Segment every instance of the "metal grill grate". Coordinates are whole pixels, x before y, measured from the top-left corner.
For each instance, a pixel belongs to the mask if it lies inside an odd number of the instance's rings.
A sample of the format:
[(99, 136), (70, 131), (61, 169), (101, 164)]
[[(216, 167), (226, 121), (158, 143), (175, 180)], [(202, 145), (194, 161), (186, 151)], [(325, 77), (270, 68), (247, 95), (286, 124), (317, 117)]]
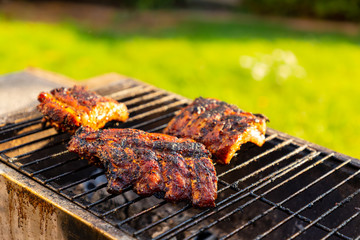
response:
[[(154, 196), (145, 198), (137, 195), (129, 188), (122, 194), (110, 194), (106, 192), (106, 179), (102, 170), (90, 165), (65, 149), (70, 136), (64, 133), (58, 133), (50, 127), (41, 123), (41, 116), (5, 126), (0, 129), (0, 159), (4, 162), (102, 219), (123, 230), (130, 235), (139, 239), (267, 239), (359, 239), (360, 233), (359, 223), (360, 201), (359, 161), (271, 129), (267, 130), (266, 143), (260, 148), (252, 144), (245, 144), (228, 166), (217, 165), (218, 185), (218, 198), (214, 209), (195, 209), (187, 203), (172, 204)], [(128, 80), (113, 86), (98, 90), (100, 94), (110, 96), (126, 104), (130, 112), (130, 119), (125, 124), (111, 123), (109, 127), (124, 127), (137, 128), (152, 132), (160, 132), (179, 109), (189, 103), (188, 99), (139, 82)]]

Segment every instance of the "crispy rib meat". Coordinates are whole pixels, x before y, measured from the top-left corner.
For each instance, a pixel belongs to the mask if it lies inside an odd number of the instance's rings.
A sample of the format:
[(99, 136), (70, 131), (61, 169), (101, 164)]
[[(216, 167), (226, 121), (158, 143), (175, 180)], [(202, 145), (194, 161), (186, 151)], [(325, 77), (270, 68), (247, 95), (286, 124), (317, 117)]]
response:
[(164, 199), (171, 202), (175, 202), (185, 200), (190, 200), (194, 206), (203, 207), (211, 207), (215, 205), (215, 200), (217, 196), (217, 181), (215, 169), (210, 158), (211, 154), (203, 145), (190, 139), (183, 139), (159, 133), (148, 133), (140, 130), (132, 129), (107, 129), (94, 131), (88, 128), (80, 128), (71, 139), (68, 147), (69, 151), (78, 153), (82, 157), (87, 159), (93, 164), (102, 164), (106, 170), (106, 174), (108, 181), (108, 191), (112, 193), (120, 193), (127, 187), (132, 186), (134, 190), (137, 194), (146, 196), (160, 192), (164, 192)]
[(64, 88), (64, 87), (51, 90), (50, 93), (46, 92), (41, 92), (38, 97), (39, 104), (37, 108), (44, 116), (44, 121), (49, 121), (52, 126), (59, 131), (67, 131), (71, 133), (75, 132), (78, 127), (82, 126), (89, 127), (93, 129), (98, 129), (104, 127), (105, 124), (110, 121), (115, 120), (125, 122), (128, 117), (127, 107), (123, 103), (119, 103), (115, 100), (110, 98), (101, 96), (92, 91), (89, 91), (86, 87), (80, 86), (75, 86), (72, 88)]
[(196, 98), (193, 103), (185, 107), (169, 122), (168, 126), (164, 129), (164, 133), (178, 137), (191, 138), (205, 145), (219, 163), (228, 164), (237, 150), (239, 150), (241, 145), (247, 142), (252, 142), (261, 147), (265, 141), (266, 124), (267, 118), (261, 115), (252, 114), (248, 112), (244, 112), (234, 105), (229, 104), (225, 102), (214, 99)]

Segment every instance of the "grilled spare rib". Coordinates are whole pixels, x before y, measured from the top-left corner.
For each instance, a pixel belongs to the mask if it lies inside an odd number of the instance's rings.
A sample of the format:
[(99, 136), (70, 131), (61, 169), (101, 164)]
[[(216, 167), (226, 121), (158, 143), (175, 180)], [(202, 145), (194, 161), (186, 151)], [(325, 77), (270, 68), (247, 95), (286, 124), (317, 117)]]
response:
[(261, 147), (265, 141), (266, 124), (267, 118), (259, 114), (253, 114), (241, 110), (236, 106), (215, 99), (198, 97), (193, 103), (185, 107), (169, 122), (167, 127), (164, 129), (164, 133), (178, 137), (185, 137), (194, 139), (198, 142), (203, 143), (216, 159), (218, 163), (228, 164), (241, 145), (247, 142), (252, 142)]
[(107, 129), (94, 131), (88, 128), (80, 128), (71, 139), (68, 147), (69, 151), (78, 153), (83, 158), (89, 159), (90, 163), (97, 164), (101, 163), (106, 170), (106, 174), (108, 181), (108, 191), (111, 193), (120, 193), (125, 189), (132, 186), (135, 192), (140, 195), (147, 196), (157, 193), (164, 193), (164, 199), (171, 202), (175, 202), (185, 200), (191, 201), (194, 206), (203, 207), (214, 207), (217, 194), (217, 181), (215, 169), (210, 158), (211, 154), (205, 147), (205, 146), (190, 139), (184, 139), (159, 133), (148, 133), (141, 130), (133, 129)]
[(98, 129), (103, 127), (108, 122), (114, 120), (125, 122), (129, 116), (126, 105), (122, 103), (119, 103), (115, 100), (110, 98), (101, 96), (83, 86), (75, 86), (71, 88), (64, 88), (64, 87), (51, 90), (50, 93), (46, 92), (41, 92), (38, 97), (39, 104), (37, 108), (44, 116), (44, 121), (49, 121), (52, 126), (59, 131), (66, 131), (73, 133), (81, 126), (89, 127), (93, 129)]

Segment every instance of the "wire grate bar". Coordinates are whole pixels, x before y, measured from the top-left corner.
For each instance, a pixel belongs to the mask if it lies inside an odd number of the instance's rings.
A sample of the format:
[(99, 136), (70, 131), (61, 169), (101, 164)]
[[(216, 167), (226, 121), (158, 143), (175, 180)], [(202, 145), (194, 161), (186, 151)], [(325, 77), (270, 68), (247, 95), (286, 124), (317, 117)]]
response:
[[(139, 201), (145, 198), (140, 196), (136, 198), (127, 202), (112, 209), (106, 212), (99, 215), (99, 216), (104, 217), (105, 217), (110, 214), (114, 213), (119, 210), (130, 205)], [(130, 188), (128, 189), (127, 190), (127, 191), (131, 189)]]
[(24, 137), (34, 134), (38, 133), (40, 132), (51, 128), (51, 126), (48, 126), (44, 128), (37, 129), (23, 133), (12, 137), (7, 138), (3, 140), (0, 140), (0, 144), (2, 144), (8, 142)]
[[(335, 206), (331, 208), (309, 224), (299, 231), (291, 236), (289, 239), (294, 239), (302, 233), (304, 232), (315, 224), (317, 223), (335, 210), (341, 206), (345, 205), (348, 202), (352, 199), (358, 194), (360, 193), (360, 189), (359, 189), (347, 197), (343, 199), (340, 203), (336, 204)], [(357, 171), (357, 172), (352, 175), (353, 176), (354, 176), (360, 173), (360, 170)]]
[[(72, 187), (76, 185), (80, 184), (89, 180), (95, 179), (96, 178), (104, 174), (106, 172), (103, 170), (100, 171), (102, 172), (99, 172), (88, 177), (71, 183), (62, 187), (58, 188), (58, 190), (59, 192)], [(91, 167), (90, 165), (89, 167)]]
[(187, 103), (188, 103), (188, 100), (182, 99), (183, 100), (178, 100), (178, 101), (161, 107), (154, 109), (138, 115), (129, 118), (126, 123), (130, 123), (134, 121), (139, 120), (152, 115), (155, 114), (167, 111), (169, 109), (173, 108), (178, 107)]
[[(151, 228), (162, 223), (175, 216), (182, 213), (183, 212), (191, 208), (192, 206), (191, 204), (187, 204), (186, 206), (179, 210), (171, 214), (166, 217), (159, 220), (141, 229), (140, 229), (134, 233), (134, 236), (138, 235)], [(218, 194), (225, 190), (227, 188), (222, 188), (217, 191), (217, 195)]]
[(120, 194), (113, 194), (109, 195), (101, 199), (100, 199), (97, 201), (87, 205), (86, 206), (87, 209), (91, 208), (96, 205), (106, 201), (113, 198), (117, 197)]
[(323, 240), (327, 239), (339, 230), (345, 226), (354, 219), (360, 214), (360, 209), (357, 209), (357, 212), (350, 217), (344, 221), (330, 232), (325, 236), (322, 238), (320, 239)]
[(105, 96), (118, 100), (116, 101), (120, 101), (122, 99), (135, 96), (143, 93), (148, 91), (152, 91), (156, 89), (155, 88), (151, 86), (138, 85), (134, 85), (130, 87), (116, 92)]
[(154, 123), (162, 120), (168, 118), (175, 116), (179, 111), (175, 111), (177, 112), (173, 112), (166, 114), (162, 115), (156, 118), (153, 118), (147, 121), (142, 122), (138, 124), (133, 125), (130, 127), (134, 128), (138, 128)]
[(233, 187), (238, 188), (237, 184), (238, 185), (241, 181), (242, 182), (246, 180), (271, 167), (278, 164), (283, 161), (290, 158), (290, 157), (295, 155), (307, 148), (307, 145), (304, 145), (302, 146), (278, 159), (279, 160), (274, 161), (267, 165), (259, 169), (236, 181), (232, 184)]
[(151, 128), (153, 129), (146, 131), (151, 133), (154, 132), (161, 132), (161, 130), (163, 130), (167, 125), (168, 124), (164, 124), (157, 127), (153, 128)]
[[(258, 235), (256, 239), (261, 239), (267, 235), (271, 232), (278, 228), (292, 218), (297, 215), (301, 212), (308, 208), (312, 206), (317, 202), (326, 196), (345, 183), (355, 176), (359, 173), (360, 173), (360, 170), (359, 170), (348, 177), (344, 180), (339, 183), (335, 186), (324, 193), (320, 195), (315, 199), (309, 203), (305, 205), (297, 211), (292, 214), (264, 233), (260, 235)], [(350, 159), (347, 161), (343, 163), (348, 163), (351, 161)], [(333, 172), (335, 171), (330, 171)]]
[(0, 153), (0, 160), (4, 160), (2, 161), (6, 160), (5, 161), (7, 160), (7, 162), (12, 162), (12, 160), (8, 160), (10, 159), (5, 155), (6, 154)]
[[(191, 208), (192, 206), (193, 205), (189, 204), (187, 205), (181, 209), (171, 214), (166, 217), (159, 220), (139, 230), (134, 233), (134, 236), (138, 235), (151, 228), (162, 223), (175, 216), (182, 213), (183, 212)], [(217, 195), (218, 194), (225, 190), (227, 188), (222, 188), (217, 191)], [(229, 184), (224, 184), (227, 185)]]
[(57, 135), (51, 135), (40, 139), (32, 140), (34, 141), (27, 142), (23, 144), (18, 145), (13, 147), (8, 148), (1, 151), (0, 150), (0, 154), (3, 153), (9, 152), (20, 148), (25, 147), (29, 145), (30, 145), (43, 141), (53, 138), (53, 137)]
[(57, 157), (61, 155), (63, 155), (69, 153), (68, 149), (67, 151), (66, 149), (65, 151), (57, 153), (41, 158), (38, 159), (28, 163), (23, 164), (19, 167), (23, 168), (27, 167), (31, 165), (36, 164), (45, 160), (46, 160)]
[(167, 202), (165, 201), (163, 201), (159, 203), (138, 213), (121, 221), (117, 223), (117, 225), (120, 229), (120, 226), (128, 222), (133, 220), (138, 217), (139, 217), (144, 214), (149, 212), (162, 206), (166, 204)]
[(136, 236), (139, 235), (145, 231), (146, 231), (156, 226), (157, 225), (161, 224), (161, 223), (166, 221), (175, 216), (182, 213), (183, 212), (191, 208), (192, 206), (193, 205), (189, 204), (187, 205), (181, 209), (171, 214), (166, 217), (159, 220), (133, 233), (135, 234), (132, 235)]
[(50, 183), (51, 182), (59, 179), (66, 176), (70, 175), (74, 173), (85, 169), (90, 168), (89, 164), (84, 166), (80, 167), (74, 170), (66, 172), (63, 173), (58, 175), (51, 178), (46, 179), (44, 182), (46, 184)]
[[(286, 203), (288, 201), (307, 189), (312, 186), (327, 176), (323, 175), (322, 178), (319, 178), (314, 181), (308, 185), (299, 190), (280, 202), (272, 204), (273, 206), (264, 212), (256, 216), (252, 219), (237, 229), (227, 235), (227, 236), (223, 237), (224, 239), (230, 237), (240, 231), (254, 222), (259, 219), (265, 216), (270, 212), (277, 208), (280, 208), (282, 204)], [(289, 182), (297, 177), (302, 174), (306, 172), (312, 168), (322, 163), (326, 160), (330, 158), (334, 154), (331, 154), (324, 157), (306, 168), (293, 175), (289, 178), (260, 195), (252, 194), (257, 198), (262, 198), (267, 194), (279, 187)], [(319, 155), (320, 151), (317, 155), (313, 156), (313, 158)], [(256, 190), (252, 191), (253, 192)]]
[(231, 187), (231, 184), (230, 184), (225, 181), (221, 179), (218, 179), (218, 184), (221, 184), (225, 186), (224, 189), (219, 190), (218, 193), (219, 193), (224, 190), (228, 188), (229, 187)]
[(70, 162), (72, 162), (79, 159), (76, 155), (75, 157), (70, 158), (67, 160), (66, 161), (55, 164), (37, 171), (31, 172), (30, 175), (31, 176), (33, 177), (34, 176), (42, 173), (53, 169), (64, 165)]
[(70, 198), (73, 200), (74, 200), (90, 193), (94, 192), (107, 186), (107, 183), (104, 183), (96, 187), (86, 191), (82, 193), (76, 195)]
[[(39, 148), (34, 150), (33, 150), (13, 157), (13, 159), (18, 159), (23, 157), (28, 156), (35, 153), (40, 152), (44, 150), (44, 148)], [(57, 146), (64, 143), (64, 142), (69, 139), (64, 139), (62, 140), (57, 142), (53, 141), (47, 144), (46, 149), (56, 146)], [(61, 137), (67, 135), (64, 133), (62, 134), (52, 135), (52, 137), (56, 137), (61, 138)]]
[(171, 100), (175, 100), (176, 99), (175, 96), (170, 95), (164, 96), (158, 99), (145, 104), (139, 105), (141, 106), (134, 107), (128, 110), (130, 114), (143, 109), (154, 106), (160, 104), (162, 104), (166, 102)]
[(143, 96), (139, 97), (126, 101), (122, 102), (127, 106), (137, 104), (142, 102), (143, 101), (149, 100), (162, 95), (166, 94), (166, 92), (161, 90), (150, 93), (150, 92), (147, 94)]
[[(158, 204), (139, 213), (124, 220), (117, 224), (118, 228), (119, 227), (123, 224), (128, 222), (152, 210), (161, 206), (162, 206), (168, 202), (164, 201), (163, 201)], [(224, 190), (225, 189), (221, 189), (218, 193)]]
[(278, 136), (278, 135), (279, 134), (275, 133), (271, 135), (270, 135), (265, 138), (265, 142), (268, 142), (272, 140)]
[[(300, 214), (297, 214), (296, 217), (301, 220), (305, 222), (310, 223), (312, 222), (312, 220)], [(289, 214), (293, 214), (294, 212), (288, 208), (285, 207), (281, 205), (278, 205), (278, 208), (283, 211)], [(331, 230), (331, 229), (319, 223), (317, 223), (316, 226), (317, 227), (327, 232), (330, 232)], [(268, 204), (273, 206), (277, 205), (277, 204), (265, 198), (260, 198), (261, 201)], [(351, 240), (352, 239), (338, 232), (336, 232), (336, 235), (343, 239), (347, 240)], [(257, 197), (257, 195), (253, 193), (251, 193), (252, 196)]]
[(265, 138), (265, 142), (268, 142), (272, 140), (278, 136), (278, 135), (279, 134), (275, 133), (271, 135), (269, 135)]
[(38, 117), (30, 120), (15, 124), (9, 125), (10, 126), (5, 126), (0, 129), (0, 134), (2, 134), (13, 131), (23, 128), (27, 127), (41, 123), (41, 121), (42, 117)]
[[(233, 194), (227, 198), (218, 203), (214, 209), (208, 209), (181, 223), (175, 227), (163, 233), (154, 239), (159, 239), (173, 232), (175, 232), (164, 239), (169, 239), (174, 236), (192, 226), (209, 217), (225, 208), (246, 197), (250, 194), (249, 192), (242, 195), (241, 194), (260, 184), (262, 185), (257, 187), (255, 191), (265, 186), (277, 178), (281, 177), (285, 173), (279, 174), (287, 168), (290, 166), (285, 167), (280, 169), (268, 175), (243, 189), (237, 189), (238, 191), (237, 193)], [(293, 155), (296, 153), (292, 152), (279, 159), (285, 159), (289, 157), (289, 155)], [(222, 190), (229, 188), (231, 186), (225, 186)], [(188, 225), (184, 227), (184, 225)], [(264, 182), (263, 184), (260, 183)], [(173, 231), (177, 230), (176, 232)]]
[[(208, 226), (204, 227), (197, 232), (185, 239), (190, 239), (194, 237), (205, 230), (215, 225), (236, 213), (243, 210), (243, 209), (267, 194), (278, 188), (283, 185), (287, 182), (291, 180), (292, 179), (286, 179), (286, 181), (284, 181), (276, 185), (270, 189), (261, 194), (262, 195), (257, 196), (239, 207), (230, 212), (208, 225)], [(282, 176), (296, 168), (318, 156), (321, 152), (313, 152), (313, 153), (298, 160), (292, 164), (293, 166), (288, 165), (288, 169), (284, 169), (281, 173), (280, 175), (275, 176), (274, 180)], [(247, 226), (253, 223), (262, 217), (258, 215), (239, 228), (225, 236), (221, 239), (225, 239), (229, 237), (230, 237)], [(250, 195), (252, 191), (253, 192), (263, 187), (261, 184), (260, 186), (246, 194), (246, 195)], [(239, 200), (240, 200), (245, 197), (241, 196), (241, 197)], [(266, 185), (268, 184), (267, 182)]]

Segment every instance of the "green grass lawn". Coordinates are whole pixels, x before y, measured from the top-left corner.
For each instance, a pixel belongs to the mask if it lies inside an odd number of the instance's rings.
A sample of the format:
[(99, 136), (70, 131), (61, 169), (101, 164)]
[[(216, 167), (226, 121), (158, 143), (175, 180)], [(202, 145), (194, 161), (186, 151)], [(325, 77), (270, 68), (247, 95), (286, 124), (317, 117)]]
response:
[(191, 98), (199, 96), (218, 98), (237, 105), (244, 110), (266, 114), (270, 120), (269, 126), (276, 129), (355, 157), (360, 158), (359, 136), (360, 132), (360, 66), (360, 37), (337, 34), (297, 31), (261, 21), (224, 21), (217, 22), (194, 20), (182, 22), (166, 28), (155, 30), (150, 29), (124, 30), (114, 25), (121, 25), (121, 18), (115, 19), (113, 26), (107, 29), (97, 30), (71, 22), (54, 24), (44, 23), (32, 23), (1, 18), (0, 23), (0, 75), (33, 66), (60, 73), (79, 80), (110, 72), (124, 74)]

